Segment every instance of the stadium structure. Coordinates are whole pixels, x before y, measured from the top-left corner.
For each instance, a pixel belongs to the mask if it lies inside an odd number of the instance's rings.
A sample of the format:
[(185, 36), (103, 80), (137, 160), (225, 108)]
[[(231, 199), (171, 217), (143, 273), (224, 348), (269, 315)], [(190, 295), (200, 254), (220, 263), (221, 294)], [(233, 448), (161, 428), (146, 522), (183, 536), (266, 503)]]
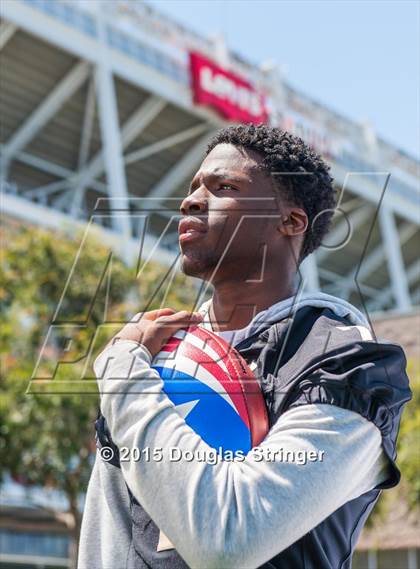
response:
[(0, 43), (1, 85), (1, 172), (4, 214), (54, 228), (74, 223), (82, 227), (88, 222), (99, 227), (104, 240), (130, 260), (139, 252), (139, 243), (163, 262), (172, 263), (178, 252), (176, 212), (193, 174), (200, 162), (208, 139), (218, 127), (236, 121), (267, 122), (299, 134), (328, 159), (340, 195), (332, 232), (322, 247), (301, 265), (306, 289), (335, 293), (372, 312), (389, 310), (406, 311), (420, 302), (420, 263), (415, 252), (419, 236), (418, 161), (376, 135), (371, 125), (355, 123), (290, 86), (273, 64), (255, 65), (227, 49), (221, 36), (210, 39), (199, 35), (159, 13), (143, 2), (120, 0), (109, 2), (77, 0), (3, 0), (1, 6)]

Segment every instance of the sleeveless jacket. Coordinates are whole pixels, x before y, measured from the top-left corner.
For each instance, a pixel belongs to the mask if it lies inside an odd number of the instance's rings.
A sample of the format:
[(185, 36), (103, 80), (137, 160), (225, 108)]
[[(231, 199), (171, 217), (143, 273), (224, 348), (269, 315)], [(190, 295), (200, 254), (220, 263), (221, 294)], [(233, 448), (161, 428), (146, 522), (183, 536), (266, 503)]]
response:
[[(356, 412), (375, 424), (382, 434), (383, 448), (389, 460), (389, 478), (377, 487), (342, 506), (304, 536), (261, 567), (261, 569), (350, 569), (352, 553), (362, 528), (382, 490), (397, 485), (401, 475), (395, 463), (397, 435), (403, 406), (412, 397), (405, 370), (406, 360), (403, 350), (399, 345), (383, 340), (374, 340), (366, 327), (352, 326), (348, 319), (337, 316), (330, 308), (317, 308), (309, 306), (299, 309), (293, 319), (286, 318), (247, 338), (235, 346), (248, 363), (257, 362), (255, 374), (260, 383), (267, 406), (271, 426), (287, 409), (306, 404), (330, 404)], [(131, 569), (188, 569), (187, 565), (175, 549), (156, 552), (159, 536), (159, 529), (128, 489), (131, 502), (133, 545), (127, 567)], [(103, 415), (96, 420), (97, 446), (113, 446), (115, 455), (112, 465), (119, 467), (118, 450), (113, 443)]]

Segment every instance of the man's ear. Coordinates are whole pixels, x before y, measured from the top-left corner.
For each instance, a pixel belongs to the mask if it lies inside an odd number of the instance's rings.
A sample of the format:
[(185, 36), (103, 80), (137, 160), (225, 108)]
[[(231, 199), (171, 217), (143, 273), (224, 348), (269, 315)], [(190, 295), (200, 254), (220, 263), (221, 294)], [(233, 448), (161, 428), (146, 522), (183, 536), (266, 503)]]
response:
[(291, 236), (289, 237), (300, 235), (305, 233), (307, 229), (308, 225), (308, 217), (306, 213), (303, 209), (299, 208), (290, 208), (287, 212), (283, 213), (280, 217), (280, 222), (277, 228), (279, 232), (286, 236)]

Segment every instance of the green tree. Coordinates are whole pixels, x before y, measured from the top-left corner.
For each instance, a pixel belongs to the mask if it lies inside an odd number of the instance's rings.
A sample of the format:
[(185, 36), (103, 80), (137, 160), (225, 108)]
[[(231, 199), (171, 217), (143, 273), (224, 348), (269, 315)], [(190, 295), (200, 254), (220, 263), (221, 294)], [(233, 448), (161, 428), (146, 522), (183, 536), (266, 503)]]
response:
[[(168, 292), (164, 283), (169, 282), (167, 269), (156, 264), (148, 265), (137, 279), (138, 269), (127, 267), (97, 240), (90, 239), (79, 252), (81, 236), (61, 235), (38, 229), (9, 225), (2, 233), (2, 262), (0, 286), (1, 350), (0, 448), (2, 456), (0, 475), (8, 473), (26, 483), (57, 488), (67, 497), (68, 512), (51, 512), (66, 523), (72, 539), (70, 556), (75, 566), (81, 519), (79, 501), (86, 489), (93, 461), (94, 443), (93, 423), (98, 409), (98, 398), (96, 386), (91, 365), (96, 355), (117, 329), (136, 312), (158, 308), (162, 303), (175, 309), (192, 308), (196, 294), (192, 286), (183, 275), (177, 275)], [(40, 363), (35, 374), (36, 381), (30, 382), (39, 355)], [(85, 354), (92, 350), (87, 368)]]
[(419, 475), (420, 471), (420, 362), (409, 361), (407, 371), (410, 378), (410, 384), (413, 394), (412, 400), (407, 405), (402, 418), (398, 446), (398, 463), (400, 467), (402, 475), (402, 488), (409, 505), (412, 508), (418, 508), (420, 501), (420, 479)]

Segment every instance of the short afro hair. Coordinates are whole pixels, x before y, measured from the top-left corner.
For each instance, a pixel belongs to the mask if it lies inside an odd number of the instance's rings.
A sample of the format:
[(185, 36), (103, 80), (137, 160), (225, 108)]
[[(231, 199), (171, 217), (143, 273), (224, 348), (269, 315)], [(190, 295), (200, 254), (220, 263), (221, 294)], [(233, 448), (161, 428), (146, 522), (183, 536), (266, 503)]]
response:
[(231, 144), (237, 147), (254, 151), (261, 155), (262, 161), (259, 167), (269, 175), (273, 175), (274, 180), (282, 195), (287, 201), (304, 209), (308, 217), (308, 227), (300, 253), (299, 262), (319, 247), (324, 237), (329, 230), (336, 203), (335, 191), (333, 185), (333, 179), (329, 173), (330, 168), (322, 158), (299, 137), (275, 127), (265, 125), (239, 124), (224, 128), (217, 132), (208, 144), (206, 156), (219, 144)]

